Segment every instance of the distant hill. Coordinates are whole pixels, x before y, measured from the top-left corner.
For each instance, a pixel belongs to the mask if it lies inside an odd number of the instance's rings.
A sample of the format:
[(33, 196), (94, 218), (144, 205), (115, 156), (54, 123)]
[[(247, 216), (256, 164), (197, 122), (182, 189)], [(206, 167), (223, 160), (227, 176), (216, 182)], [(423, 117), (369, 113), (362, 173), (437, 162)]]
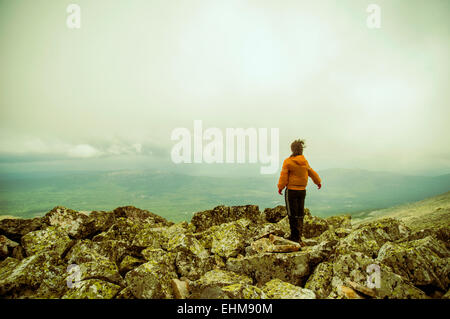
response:
[(446, 193), (420, 201), (401, 205), (385, 209), (373, 211), (369, 213), (357, 215), (353, 216), (355, 225), (365, 222), (369, 222), (384, 217), (392, 217), (400, 220), (413, 229), (420, 229), (437, 226), (437, 225), (444, 226), (450, 226), (450, 192), (446, 192)]
[[(195, 176), (164, 172), (137, 170), (108, 172), (8, 174), (0, 174), (0, 215), (11, 215), (21, 217), (41, 216), (57, 205), (61, 205), (82, 211), (101, 210), (109, 210), (119, 206), (132, 205), (146, 209), (174, 221), (190, 220), (193, 213), (220, 205), (228, 205), (257, 204), (262, 209), (284, 204), (284, 197), (277, 194), (276, 187), (278, 175), (260, 175), (253, 177), (217, 177)], [(450, 174), (432, 177), (422, 176), (410, 176), (381, 172), (375, 172), (363, 170), (330, 169), (319, 172), (323, 181), (323, 188), (319, 191), (311, 181), (308, 186), (306, 207), (310, 208), (313, 215), (324, 217), (344, 213), (358, 214), (424, 199), (450, 190)]]

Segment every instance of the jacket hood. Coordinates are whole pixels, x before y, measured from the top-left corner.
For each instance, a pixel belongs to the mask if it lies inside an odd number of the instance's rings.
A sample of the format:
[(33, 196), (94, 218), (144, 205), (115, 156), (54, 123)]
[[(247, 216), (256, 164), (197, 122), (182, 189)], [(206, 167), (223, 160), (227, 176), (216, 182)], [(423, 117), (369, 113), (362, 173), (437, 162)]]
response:
[(304, 165), (306, 164), (306, 160), (304, 156), (302, 155), (297, 155), (299, 156), (291, 157), (291, 160), (296, 164), (300, 165)]

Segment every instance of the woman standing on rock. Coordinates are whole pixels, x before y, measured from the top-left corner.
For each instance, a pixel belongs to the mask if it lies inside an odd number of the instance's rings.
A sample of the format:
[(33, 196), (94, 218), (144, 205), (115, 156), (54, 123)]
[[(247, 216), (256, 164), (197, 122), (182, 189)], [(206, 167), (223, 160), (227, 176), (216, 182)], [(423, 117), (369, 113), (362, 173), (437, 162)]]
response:
[(321, 186), (321, 180), (318, 174), (310, 167), (308, 162), (303, 155), (304, 140), (295, 140), (291, 145), (292, 155), (284, 160), (278, 184), (278, 193), (282, 196), (282, 190), (286, 187), (285, 196), (286, 207), (290, 225), (291, 235), (289, 239), (293, 241), (299, 242), (303, 245), (301, 238), (303, 227), (304, 209), (304, 205), (306, 193), (306, 188), (308, 181), (308, 177), (310, 177), (320, 190)]

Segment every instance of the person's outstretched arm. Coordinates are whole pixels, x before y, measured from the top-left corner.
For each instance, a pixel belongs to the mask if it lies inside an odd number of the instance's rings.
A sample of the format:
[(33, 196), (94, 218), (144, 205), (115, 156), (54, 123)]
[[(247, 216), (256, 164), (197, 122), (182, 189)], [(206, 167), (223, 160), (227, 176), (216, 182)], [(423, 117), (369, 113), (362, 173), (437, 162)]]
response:
[(287, 186), (288, 180), (288, 168), (285, 160), (283, 163), (283, 164), (280, 176), (278, 183), (278, 191), (280, 195), (281, 193), (281, 191)]
[(308, 165), (308, 175), (318, 187), (320, 190), (321, 186), (321, 179), (319, 175)]

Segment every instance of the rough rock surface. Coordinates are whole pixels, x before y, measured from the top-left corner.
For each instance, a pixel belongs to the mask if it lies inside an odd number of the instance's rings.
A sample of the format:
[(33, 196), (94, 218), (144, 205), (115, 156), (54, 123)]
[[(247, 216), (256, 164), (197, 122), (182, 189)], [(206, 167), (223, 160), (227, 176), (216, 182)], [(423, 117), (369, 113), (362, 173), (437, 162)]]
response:
[(281, 281), (280, 279), (273, 279), (265, 284), (263, 287), (263, 290), (268, 297), (272, 299), (316, 299), (315, 293), (311, 290), (304, 288), (298, 287), (289, 283)]
[(449, 298), (450, 252), (450, 226), (445, 224), (412, 231), (402, 222), (393, 218), (378, 219), (353, 228), (349, 215), (320, 218), (305, 210), (303, 246), (287, 240), (290, 234), (289, 223), (285, 207), (268, 208), (262, 213), (256, 205), (221, 207), (196, 213), (190, 222), (173, 223), (151, 212), (131, 206), (120, 207), (112, 211), (93, 211), (87, 214), (57, 206), (42, 217), (30, 219), (0, 219), (0, 298), (116, 298), (120, 299), (141, 298), (218, 298), (223, 299), (310, 298)]

